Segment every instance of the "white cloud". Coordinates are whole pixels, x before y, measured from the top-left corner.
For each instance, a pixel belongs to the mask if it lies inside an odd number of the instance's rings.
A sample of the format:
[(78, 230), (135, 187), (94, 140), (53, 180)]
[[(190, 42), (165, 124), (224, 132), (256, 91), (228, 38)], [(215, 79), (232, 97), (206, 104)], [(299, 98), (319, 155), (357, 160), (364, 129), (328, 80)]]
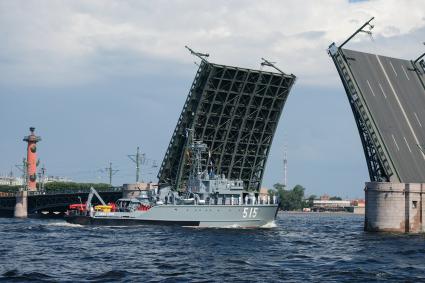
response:
[[(402, 1), (390, 0), (365, 1), (352, 3), (340, 0), (312, 1), (239, 1), (71, 1), (67, 2), (47, 1), (12, 1), (0, 3), (0, 38), (3, 43), (0, 47), (0, 82), (7, 83), (54, 85), (59, 84), (76, 84), (103, 79), (93, 58), (105, 52), (114, 53), (118, 61), (120, 56), (127, 57), (130, 53), (135, 59), (131, 64), (143, 64), (144, 58), (155, 58), (176, 63), (191, 63), (193, 60), (182, 47), (187, 44), (210, 54), (213, 62), (259, 68), (259, 58), (264, 56), (278, 62), (282, 69), (295, 74), (300, 78), (300, 83), (331, 85), (336, 83), (334, 68), (326, 53), (327, 46), (334, 41), (340, 43), (360, 25), (372, 16), (376, 16), (374, 33), (377, 40), (372, 44), (366, 36), (358, 36), (350, 46), (364, 48), (368, 51), (388, 51), (388, 45), (396, 47), (389, 50), (390, 55), (413, 56), (420, 53), (425, 24), (425, 1), (419, 0)], [(416, 34), (417, 45), (404, 48), (402, 42), (419, 30), (421, 34)]]
[[(111, 132), (118, 137), (128, 137), (119, 141), (119, 147), (126, 151), (142, 140), (142, 146), (160, 161), (168, 143), (169, 135), (173, 129), (196, 67), (191, 63), (195, 60), (183, 47), (188, 45), (200, 51), (210, 53), (212, 62), (258, 68), (261, 56), (277, 62), (282, 70), (296, 74), (298, 79), (287, 105), (274, 142), (266, 170), (265, 185), (270, 186), (280, 178), (282, 166), (280, 149), (284, 140), (289, 144), (290, 181), (305, 183), (310, 190), (341, 189), (339, 184), (343, 183), (346, 191), (353, 192), (362, 187), (367, 173), (360, 142), (340, 80), (326, 49), (333, 41), (340, 43), (370, 17), (375, 16), (374, 43), (365, 34), (357, 37), (346, 47), (409, 59), (423, 53), (425, 36), (425, 0), (382, 0), (351, 3), (341, 0), (303, 1), (299, 0), (271, 1), (267, 0), (211, 1), (106, 1), (102, 0), (80, 1), (0, 1), (0, 101), (7, 106), (0, 114), (9, 140), (1, 139), (4, 148), (14, 148), (19, 131), (31, 121), (44, 128), (46, 148), (43, 157), (66, 143), (76, 151), (63, 166), (71, 170), (80, 166), (82, 158), (87, 168), (97, 166), (113, 155), (118, 156), (117, 141), (109, 140), (102, 144), (104, 150), (115, 149), (107, 155), (99, 154), (97, 142), (91, 147), (86, 143)], [(3, 168), (9, 168), (16, 158), (16, 151), (9, 150), (2, 160)], [(65, 133), (63, 124), (72, 129), (78, 138), (73, 141), (58, 140)], [(50, 162), (57, 165), (63, 163), (51, 153)], [(329, 185), (329, 171), (335, 180)], [(154, 134), (154, 139), (146, 138), (146, 133)]]

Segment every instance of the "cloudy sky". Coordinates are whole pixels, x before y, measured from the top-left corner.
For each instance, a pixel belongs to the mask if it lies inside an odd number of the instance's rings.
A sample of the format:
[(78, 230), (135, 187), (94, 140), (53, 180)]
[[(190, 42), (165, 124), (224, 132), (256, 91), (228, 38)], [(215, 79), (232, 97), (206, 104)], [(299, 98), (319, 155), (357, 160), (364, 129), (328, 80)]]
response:
[(364, 182), (368, 180), (367, 168), (353, 117), (341, 83), (334, 66), (326, 51), (331, 42), (341, 43), (365, 21), (375, 15), (374, 36), (360, 35), (348, 44), (347, 48), (413, 60), (425, 51), (425, 0), (404, 0), (350, 1), (344, 0), (292, 1), (65, 1), (4, 1), (0, 2), (0, 174), (6, 174), (19, 163), (25, 155), (23, 136), (28, 134), (28, 126), (34, 126), (43, 139), (39, 146), (39, 156), (49, 175), (63, 175), (78, 181), (107, 181), (106, 174), (99, 171), (111, 162), (119, 171), (112, 182), (117, 185), (134, 181), (134, 165), (127, 158), (139, 145), (149, 160), (142, 168), (144, 180), (156, 180), (157, 168), (152, 168), (153, 160), (160, 164), (197, 68), (184, 46), (188, 45), (197, 50), (209, 53), (211, 62), (259, 69), (260, 58), (264, 57), (276, 62), (281, 69), (298, 77), (284, 110), (274, 141), (263, 184), (269, 187), (283, 179), (283, 146), (288, 147), (288, 181), (290, 186), (300, 184), (306, 187), (308, 194), (328, 194), (346, 197), (362, 197)]

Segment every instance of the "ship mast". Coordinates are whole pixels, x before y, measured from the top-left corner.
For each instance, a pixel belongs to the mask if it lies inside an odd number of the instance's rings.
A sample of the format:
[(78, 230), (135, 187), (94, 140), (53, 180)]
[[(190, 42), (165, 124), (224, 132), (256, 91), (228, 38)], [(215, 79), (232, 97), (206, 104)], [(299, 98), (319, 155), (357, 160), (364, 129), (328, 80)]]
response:
[(203, 172), (202, 165), (202, 153), (207, 152), (207, 144), (195, 140), (193, 130), (187, 129), (188, 135), (187, 133), (188, 139), (188, 149), (191, 154), (191, 163), (188, 188), (191, 192), (194, 189), (199, 189), (199, 185), (201, 176)]

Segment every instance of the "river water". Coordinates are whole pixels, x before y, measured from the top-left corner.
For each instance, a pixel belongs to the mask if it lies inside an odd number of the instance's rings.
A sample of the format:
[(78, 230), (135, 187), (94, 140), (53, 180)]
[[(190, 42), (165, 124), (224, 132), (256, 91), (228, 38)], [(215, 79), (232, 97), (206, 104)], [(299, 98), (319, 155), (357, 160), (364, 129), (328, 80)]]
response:
[(363, 231), (363, 216), (348, 214), (299, 214), (279, 213), (275, 228), (265, 229), (207, 229), (161, 226), (117, 227), (86, 227), (68, 224), (61, 220), (49, 220), (0, 218), (0, 281), (7, 282), (145, 282), (277, 282), (281, 281), (292, 282), (306, 281), (336, 282), (349, 281), (368, 282), (372, 281), (415, 282), (425, 281), (425, 235), (408, 235), (369, 233)]

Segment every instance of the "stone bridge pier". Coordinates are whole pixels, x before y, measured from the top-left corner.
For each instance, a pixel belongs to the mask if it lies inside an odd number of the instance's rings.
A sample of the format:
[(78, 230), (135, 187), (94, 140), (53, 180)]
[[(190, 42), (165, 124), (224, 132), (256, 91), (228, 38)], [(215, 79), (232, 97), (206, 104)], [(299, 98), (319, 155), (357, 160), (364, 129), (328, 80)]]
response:
[(423, 217), (425, 213), (425, 207), (423, 198), (425, 190), (425, 183), (402, 183), (380, 182), (367, 182), (365, 189), (366, 208), (365, 213), (365, 231), (372, 231), (395, 232), (412, 233), (425, 232), (425, 227)]
[(16, 202), (14, 210), (14, 217), (21, 218), (27, 218), (28, 214), (28, 191), (18, 191), (16, 195)]

